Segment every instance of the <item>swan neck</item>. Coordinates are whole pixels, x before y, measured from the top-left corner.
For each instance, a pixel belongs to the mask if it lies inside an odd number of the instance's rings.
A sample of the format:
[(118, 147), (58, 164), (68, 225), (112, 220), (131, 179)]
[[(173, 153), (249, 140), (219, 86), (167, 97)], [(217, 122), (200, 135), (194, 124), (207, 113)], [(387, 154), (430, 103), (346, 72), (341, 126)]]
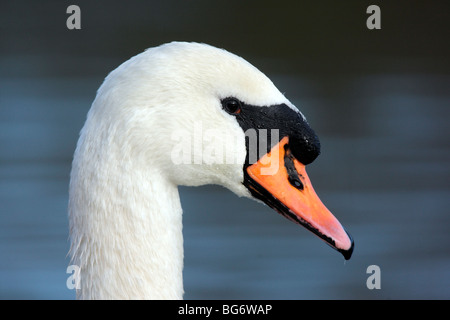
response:
[(107, 157), (98, 154), (94, 156), (86, 151), (93, 150), (81, 142), (75, 153), (71, 177), (69, 207), (72, 264), (80, 266), (80, 289), (76, 291), (78, 299), (181, 299), (183, 294), (183, 283), (182, 279), (183, 257), (182, 214), (177, 187), (156, 170), (150, 169), (121, 157), (115, 157), (113, 151), (103, 152)]

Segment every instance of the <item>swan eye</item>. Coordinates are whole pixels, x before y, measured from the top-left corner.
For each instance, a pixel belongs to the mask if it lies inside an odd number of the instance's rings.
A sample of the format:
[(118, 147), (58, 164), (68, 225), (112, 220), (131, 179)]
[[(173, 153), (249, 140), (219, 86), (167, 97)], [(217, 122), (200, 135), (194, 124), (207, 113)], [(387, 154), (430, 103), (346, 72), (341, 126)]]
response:
[(227, 98), (223, 100), (222, 101), (222, 106), (225, 111), (230, 114), (238, 114), (241, 112), (242, 104), (240, 101), (234, 98)]

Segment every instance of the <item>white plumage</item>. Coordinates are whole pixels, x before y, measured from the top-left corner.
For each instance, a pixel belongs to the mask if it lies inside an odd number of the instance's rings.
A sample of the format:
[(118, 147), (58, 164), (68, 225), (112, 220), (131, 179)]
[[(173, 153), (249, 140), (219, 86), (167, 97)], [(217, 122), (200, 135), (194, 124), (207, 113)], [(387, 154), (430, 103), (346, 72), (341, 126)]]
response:
[[(294, 108), (267, 77), (243, 59), (224, 50), (203, 44), (175, 42), (147, 50), (127, 61), (109, 74), (100, 88), (89, 112), (75, 151), (70, 186), (69, 214), (72, 263), (81, 267), (80, 290), (76, 291), (79, 299), (180, 299), (183, 295), (182, 267), (183, 263), (182, 210), (177, 189), (177, 185), (221, 184), (241, 196), (251, 196), (243, 184), (243, 166), (246, 154), (244, 133), (234, 118), (222, 110), (219, 99), (233, 96), (248, 104), (266, 106), (283, 103)], [(203, 130), (218, 130), (228, 134), (203, 142), (199, 149), (192, 152), (204, 152), (214, 144), (226, 143), (229, 134), (237, 141), (232, 149), (234, 162), (230, 164), (224, 158), (223, 165), (203, 165), (188, 163), (174, 164), (172, 157), (177, 141), (171, 138), (175, 131), (191, 132), (200, 121)]]

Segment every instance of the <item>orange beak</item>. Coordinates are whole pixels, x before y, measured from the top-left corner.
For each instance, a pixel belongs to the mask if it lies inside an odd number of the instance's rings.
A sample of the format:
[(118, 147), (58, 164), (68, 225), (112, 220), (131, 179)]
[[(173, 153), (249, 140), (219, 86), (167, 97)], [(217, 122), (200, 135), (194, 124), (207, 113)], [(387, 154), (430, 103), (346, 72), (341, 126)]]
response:
[(325, 206), (318, 197), (305, 170), (305, 166), (296, 159), (289, 150), (289, 138), (286, 136), (265, 155), (256, 162), (246, 168), (247, 180), (248, 187), (254, 196), (260, 199), (289, 219), (304, 226), (318, 236), (335, 249), (342, 253), (346, 260), (350, 259), (354, 245), (352, 238), (344, 229), (340, 223)]

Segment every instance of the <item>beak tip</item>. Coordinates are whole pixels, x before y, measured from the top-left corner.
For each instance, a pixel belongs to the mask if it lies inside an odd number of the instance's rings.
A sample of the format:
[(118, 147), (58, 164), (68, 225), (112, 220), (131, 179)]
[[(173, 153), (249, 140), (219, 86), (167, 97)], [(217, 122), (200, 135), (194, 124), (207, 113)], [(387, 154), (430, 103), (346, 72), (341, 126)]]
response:
[(338, 250), (343, 256), (345, 260), (349, 260), (351, 258), (354, 248), (354, 242), (352, 236), (347, 232), (346, 232), (349, 238), (351, 244), (350, 245), (349, 249), (338, 249)]

